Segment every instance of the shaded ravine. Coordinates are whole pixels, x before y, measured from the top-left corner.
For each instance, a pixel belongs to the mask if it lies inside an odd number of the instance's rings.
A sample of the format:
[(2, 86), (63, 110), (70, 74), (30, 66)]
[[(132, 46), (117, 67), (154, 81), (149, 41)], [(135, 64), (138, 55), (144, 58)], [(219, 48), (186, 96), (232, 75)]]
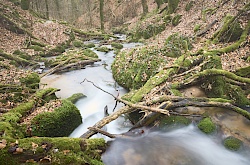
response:
[[(61, 74), (55, 74), (44, 77), (41, 81), (41, 84), (47, 84), (46, 87), (52, 87), (57, 88), (62, 90), (56, 93), (57, 97), (62, 98), (66, 98), (70, 96), (75, 93), (82, 93), (88, 97), (86, 97), (81, 99), (75, 104), (80, 111), (81, 115), (83, 119), (83, 123), (77, 128), (73, 131), (70, 137), (78, 137), (88, 130), (86, 129), (93, 125), (98, 121), (104, 117), (104, 107), (107, 106), (109, 113), (112, 113), (113, 109), (115, 105), (115, 101), (113, 97), (105, 93), (88, 82), (82, 82), (86, 79), (93, 82), (97, 86), (110, 93), (116, 96), (119, 94), (120, 97), (128, 91), (118, 85), (113, 78), (111, 70), (111, 65), (114, 59), (114, 50), (106, 53), (94, 50), (94, 51), (102, 61), (86, 67), (85, 69), (77, 70)], [(120, 133), (125, 131), (129, 128), (126, 128), (126, 123), (122, 117), (115, 121), (107, 125), (106, 129), (111, 133)], [(124, 48), (130, 48), (135, 47), (139, 43), (126, 43), (128, 44), (123, 44)], [(116, 108), (117, 109), (123, 105), (119, 103)], [(111, 45), (107, 45), (108, 47)]]

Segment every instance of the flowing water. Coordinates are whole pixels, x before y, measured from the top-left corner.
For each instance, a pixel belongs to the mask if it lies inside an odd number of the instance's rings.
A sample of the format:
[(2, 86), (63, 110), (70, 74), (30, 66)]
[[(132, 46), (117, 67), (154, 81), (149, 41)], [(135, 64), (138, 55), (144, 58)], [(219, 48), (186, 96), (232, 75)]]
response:
[(215, 139), (204, 134), (198, 130), (196, 126), (191, 125), (186, 127), (180, 128), (176, 130), (168, 132), (149, 132), (144, 135), (140, 137), (132, 138), (120, 138), (115, 140), (111, 145), (108, 151), (106, 151), (102, 158), (105, 164), (110, 165), (250, 165), (249, 153), (245, 151), (240, 154), (238, 153), (227, 150), (222, 144)]

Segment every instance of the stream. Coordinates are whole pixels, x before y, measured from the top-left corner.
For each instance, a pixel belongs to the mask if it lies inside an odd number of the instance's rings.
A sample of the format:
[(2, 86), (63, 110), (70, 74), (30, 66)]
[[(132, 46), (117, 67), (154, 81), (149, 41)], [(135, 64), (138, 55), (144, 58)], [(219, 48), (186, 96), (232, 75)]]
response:
[[(237, 152), (233, 152), (226, 149), (221, 142), (214, 137), (205, 135), (198, 130), (197, 127), (191, 124), (191, 125), (167, 132), (155, 131), (149, 131), (142, 136), (130, 138), (118, 138), (113, 142), (108, 150), (103, 156), (103, 160), (106, 165), (150, 165), (154, 164), (161, 165), (246, 165), (250, 165), (249, 151), (241, 150)], [(121, 96), (127, 92), (124, 88), (120, 87), (113, 79), (110, 67), (114, 59), (114, 52), (112, 51), (105, 53), (94, 50), (102, 61), (86, 67), (85, 69), (77, 70), (61, 74), (52, 74), (41, 79), (42, 84), (47, 84), (46, 87), (52, 87), (62, 89), (56, 93), (58, 98), (66, 98), (75, 93), (82, 93), (87, 96), (77, 101), (75, 104), (80, 111), (82, 117), (83, 123), (74, 130), (70, 135), (70, 137), (79, 137), (86, 132), (88, 127), (92, 126), (104, 117), (104, 109), (106, 105), (108, 108), (108, 112), (111, 114), (115, 105), (115, 101), (113, 97), (94, 87), (91, 83), (83, 81), (85, 78), (104, 90), (116, 96)], [(121, 117), (107, 125), (104, 129), (108, 132), (114, 134), (118, 134), (126, 132), (132, 125), (122, 117)], [(127, 44), (123, 44), (125, 49), (135, 47), (138, 43), (131, 43)], [(98, 134), (93, 137), (101, 137), (107, 140), (109, 139), (99, 134)], [(119, 109), (124, 104), (119, 104), (115, 109)]]

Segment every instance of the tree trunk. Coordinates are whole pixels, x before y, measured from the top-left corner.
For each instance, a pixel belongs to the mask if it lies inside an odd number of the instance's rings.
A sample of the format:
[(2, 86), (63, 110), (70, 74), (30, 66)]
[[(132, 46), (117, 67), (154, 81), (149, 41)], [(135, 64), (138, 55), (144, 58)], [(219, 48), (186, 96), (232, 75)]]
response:
[(104, 31), (104, 11), (103, 13), (104, 7), (104, 0), (100, 0), (99, 3), (100, 1), (100, 19), (101, 27), (101, 31)]
[(141, 0), (142, 5), (143, 9), (143, 15), (146, 15), (148, 13), (148, 9), (147, 2), (146, 0)]

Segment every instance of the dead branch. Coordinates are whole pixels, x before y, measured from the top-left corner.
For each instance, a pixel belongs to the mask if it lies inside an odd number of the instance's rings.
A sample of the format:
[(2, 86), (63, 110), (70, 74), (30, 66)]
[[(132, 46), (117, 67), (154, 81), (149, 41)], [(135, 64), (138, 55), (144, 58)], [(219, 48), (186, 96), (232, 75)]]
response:
[(116, 135), (112, 134), (109, 133), (105, 131), (95, 127), (88, 127), (89, 130), (94, 131), (98, 133), (100, 133), (108, 137), (112, 138), (116, 138)]
[(207, 26), (204, 30), (202, 30), (195, 35), (198, 36), (198, 37), (203, 35), (213, 27), (218, 21), (219, 20), (214, 20), (213, 22), (208, 25)]
[[(135, 109), (146, 110), (155, 112), (160, 113), (167, 115), (169, 115), (169, 111), (167, 110), (151, 107), (146, 106), (138, 104), (134, 104), (130, 102), (129, 102), (117, 97), (110, 93), (95, 85), (93, 82), (86, 79), (84, 79), (82, 83), (85, 81), (86, 81), (93, 84), (92, 85), (96, 86), (95, 87), (108, 94), (115, 98), (116, 100), (125, 104), (126, 106), (111, 114), (110, 115), (105, 117), (94, 125), (93, 127), (95, 128), (99, 128), (100, 129), (107, 124), (116, 119), (121, 115), (127, 113), (128, 113)], [(95, 134), (96, 134), (96, 131), (90, 130), (88, 131), (79, 137), (84, 138), (89, 138)]]

